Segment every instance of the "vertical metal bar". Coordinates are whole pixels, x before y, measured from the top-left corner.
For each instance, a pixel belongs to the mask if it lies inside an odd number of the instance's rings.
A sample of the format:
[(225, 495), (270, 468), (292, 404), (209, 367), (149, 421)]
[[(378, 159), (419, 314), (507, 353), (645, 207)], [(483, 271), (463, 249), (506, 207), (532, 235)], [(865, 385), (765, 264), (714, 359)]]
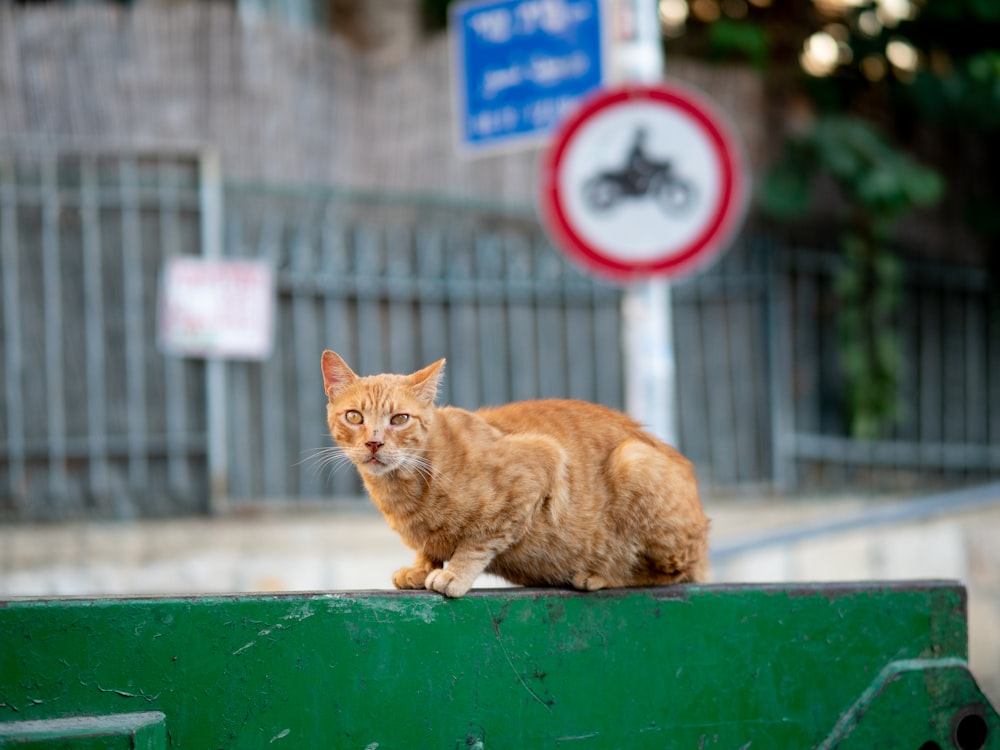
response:
[(965, 439), (965, 422), (966, 415), (961, 405), (963, 401), (962, 393), (966, 384), (963, 372), (965, 364), (965, 341), (960, 331), (965, 324), (963, 306), (959, 290), (947, 290), (942, 310), (942, 323), (944, 334), (942, 356), (942, 384), (941, 405), (943, 416), (942, 443), (961, 442)]
[(944, 444), (942, 420), (943, 407), (947, 402), (942, 393), (943, 379), (944, 345), (945, 336), (943, 328), (943, 295), (940, 291), (926, 290), (918, 310), (921, 336), (919, 369), (920, 375), (919, 415), (920, 419), (918, 441), (923, 444), (921, 451), (925, 461), (938, 462), (942, 459), (940, 451), (932, 450), (932, 446)]
[[(165, 372), (165, 419), (167, 434), (167, 478), (170, 489), (176, 493), (190, 492), (190, 479), (187, 453), (185, 444), (187, 433), (187, 401), (184, 359), (178, 356), (164, 356), (163, 361)], [(158, 210), (160, 231), (161, 257), (165, 260), (181, 254), (179, 231), (180, 216), (178, 208), (181, 196), (182, 182), (177, 173), (178, 165), (160, 161), (157, 168)]]
[(149, 481), (147, 445), (148, 437), (145, 389), (145, 316), (141, 227), (138, 166), (133, 159), (125, 158), (120, 162), (119, 171), (121, 202), (124, 297), (124, 316), (127, 418), (129, 483), (133, 490), (146, 490)]
[(408, 372), (429, 363), (419, 361), (416, 352), (416, 330), (417, 322), (414, 315), (414, 300), (408, 295), (401, 297), (399, 291), (405, 288), (413, 277), (410, 231), (409, 227), (394, 226), (387, 229), (386, 243), (387, 247), (388, 309), (389, 340), (388, 363), (390, 371), (399, 373)]
[[(725, 315), (726, 345), (726, 397), (732, 422), (729, 437), (732, 444), (733, 471), (733, 483), (738, 485), (749, 481), (755, 472), (755, 462), (753, 458), (753, 433), (751, 425), (754, 420), (754, 389), (755, 357), (752, 304), (749, 300), (749, 281), (747, 272), (735, 269), (731, 272), (726, 272), (727, 265), (719, 265), (714, 270), (717, 278), (721, 280), (742, 278), (739, 288), (731, 288), (720, 300)], [(740, 260), (745, 252), (743, 247), (730, 249), (730, 259)]]
[(384, 372), (385, 364), (383, 355), (386, 333), (382, 318), (382, 306), (378, 298), (377, 291), (382, 281), (380, 277), (382, 273), (381, 251), (376, 225), (363, 224), (355, 227), (355, 248), (356, 258), (355, 267), (358, 273), (358, 290), (359, 294), (357, 322), (358, 330), (357, 338), (359, 349), (359, 374), (368, 375)]
[(321, 228), (321, 274), (345, 292), (342, 294), (329, 290), (324, 299), (325, 336), (324, 346), (340, 353), (350, 362), (352, 347), (348, 321), (349, 317), (347, 304), (343, 299), (352, 282), (350, 267), (342, 229), (339, 225), (337, 211), (333, 205), (328, 204)]
[(708, 426), (705, 442), (706, 453), (711, 467), (710, 475), (714, 481), (720, 484), (733, 482), (734, 456), (731, 412), (729, 401), (731, 394), (728, 388), (728, 348), (724, 343), (729, 336), (725, 316), (725, 302), (711, 297), (702, 282), (695, 282), (697, 286), (697, 321), (695, 326), (700, 354), (704, 369), (704, 419)]
[(917, 402), (919, 380), (918, 355), (918, 344), (919, 332), (918, 317), (915, 313), (919, 310), (922, 291), (919, 285), (910, 282), (904, 273), (901, 285), (901, 296), (900, 309), (905, 312), (900, 315), (896, 324), (898, 328), (898, 342), (900, 369), (898, 386), (896, 390), (897, 418), (892, 428), (892, 436), (894, 440), (901, 441), (916, 442), (916, 410), (909, 407)]
[(474, 408), (481, 405), (481, 396), (478, 386), (480, 380), (477, 376), (478, 362), (477, 351), (483, 345), (478, 336), (478, 312), (470, 290), (474, 289), (474, 250), (470, 234), (462, 231), (456, 227), (449, 232), (446, 241), (446, 276), (450, 317), (448, 325), (450, 343), (449, 360), (453, 367), (450, 380), (451, 392), (455, 405), (464, 408)]
[[(285, 349), (283, 333), (284, 324), (282, 307), (279, 299), (275, 311), (276, 332), (274, 352), (270, 358), (262, 363), (260, 408), (262, 412), (262, 429), (261, 434), (264, 494), (268, 497), (280, 497), (284, 492), (285, 480), (285, 411), (283, 397), (281, 364)], [(282, 219), (269, 212), (261, 229), (259, 256), (271, 262), (276, 270), (280, 268), (282, 234)]]
[[(529, 240), (519, 233), (512, 233), (506, 237), (508, 259), (505, 276), (506, 283), (517, 290), (517, 298), (508, 306), (507, 315), (508, 349), (510, 353), (509, 369), (511, 380), (510, 388), (512, 400), (522, 400), (538, 397), (538, 362), (536, 341), (537, 331), (537, 308), (534, 304), (533, 288), (539, 283), (534, 272), (532, 249)], [(617, 326), (614, 331), (616, 338), (619, 332)]]
[(755, 483), (760, 484), (772, 480), (773, 447), (771, 438), (772, 428), (770, 417), (771, 379), (769, 375), (769, 322), (770, 308), (769, 304), (770, 260), (766, 252), (766, 244), (762, 247), (760, 241), (755, 239), (751, 247), (753, 255), (752, 272), (755, 278), (754, 289), (754, 324), (759, 333), (755, 344), (754, 365), (756, 369), (754, 380), (754, 419), (753, 440), (756, 446), (755, 461)]
[(712, 475), (711, 424), (707, 417), (708, 411), (707, 396), (708, 384), (703, 329), (703, 306), (696, 281), (684, 287), (684, 293), (674, 295), (675, 349), (682, 354), (677, 359), (678, 381), (678, 437), (682, 441), (681, 448), (688, 458), (697, 463), (704, 477)]
[[(295, 398), (298, 413), (299, 437), (296, 464), (298, 468), (298, 496), (316, 497), (320, 495), (317, 476), (303, 459), (308, 448), (316, 445), (323, 435), (316, 430), (317, 422), (312, 415), (321, 412), (320, 390), (316, 386), (318, 376), (315, 364), (309, 367), (319, 356), (317, 326), (318, 307), (313, 290), (304, 291), (297, 288), (292, 291), (292, 311), (295, 346), (294, 360), (301, 364), (296, 367)], [(302, 217), (295, 233), (291, 250), (291, 267), (304, 275), (313, 275), (316, 271), (309, 219)]]
[[(507, 372), (509, 354), (501, 296), (484, 295), (481, 291), (476, 295), (479, 302), (479, 332), (478, 336), (480, 351), (478, 367), (480, 373), (481, 395), (484, 404), (499, 404), (509, 400), (509, 378)], [(476, 278), (480, 289), (491, 288), (501, 279), (503, 262), (501, 251), (501, 238), (494, 233), (477, 233), (474, 241), (476, 256)]]
[(988, 403), (985, 379), (986, 366), (985, 355), (985, 327), (983, 311), (976, 303), (977, 290), (970, 285), (963, 288), (965, 307), (965, 369), (964, 400), (963, 407), (966, 413), (964, 440), (971, 446), (983, 447), (984, 466), (987, 429), (987, 411), (984, 407)]
[(42, 245), (44, 313), (46, 337), (44, 345), (49, 469), (49, 488), (58, 502), (65, 502), (68, 495), (64, 374), (65, 368), (62, 334), (63, 329), (62, 284), (60, 264), (59, 215), (58, 156), (52, 153), (43, 156), (41, 181), (42, 197)]
[(770, 382), (771, 423), (772, 435), (772, 467), (773, 483), (778, 491), (789, 491), (795, 484), (795, 458), (792, 445), (794, 426), (794, 404), (791, 377), (792, 367), (790, 351), (791, 326), (786, 273), (776, 248), (769, 246), (769, 302), (768, 306)]
[(90, 487), (92, 492), (101, 499), (107, 499), (110, 490), (108, 471), (107, 436), (108, 426), (107, 422), (105, 329), (101, 250), (99, 181), (94, 157), (82, 157), (81, 162), (81, 209), (85, 316), (87, 413)]
[(566, 387), (566, 351), (564, 315), (559, 294), (562, 281), (558, 257), (552, 254), (552, 247), (538, 238), (533, 239), (531, 252), (534, 262), (538, 284), (535, 288), (535, 321), (538, 374), (538, 397), (544, 398), (564, 396)]
[(23, 381), (23, 347), (21, 325), (20, 279), (18, 224), (18, 200), (15, 165), (12, 157), (0, 159), (0, 273), (3, 301), (5, 362), (4, 394), (6, 402), (6, 428), (7, 442), (6, 457), (9, 467), (9, 492), (13, 498), (23, 498), (27, 491), (25, 456), (25, 435)]
[[(208, 424), (209, 504), (211, 513), (221, 513), (226, 509), (229, 497), (229, 472), (227, 426), (226, 362), (212, 357), (206, 363)], [(222, 229), (223, 203), (221, 169), (218, 155), (213, 152), (202, 152), (199, 162), (199, 190), (201, 221), (201, 242), (202, 254), (206, 257), (221, 257), (223, 253), (223, 238)]]
[[(448, 351), (448, 341), (445, 306), (443, 240), (441, 225), (421, 227), (417, 235), (417, 272), (421, 282), (420, 298), (418, 302), (419, 312), (419, 331), (420, 343), (419, 354), (422, 363), (428, 364), (446, 355)], [(447, 374), (439, 391), (439, 402), (451, 403), (451, 377)]]
[[(230, 500), (252, 497), (258, 463), (252, 456), (253, 437), (260, 432), (254, 426), (254, 421), (259, 415), (259, 409), (251, 408), (251, 370), (259, 372), (259, 364), (242, 363), (231, 368), (227, 398), (231, 410), (229, 418), (230, 432), (228, 463), (229, 486), (228, 491)], [(247, 214), (245, 194), (241, 195), (231, 186), (226, 187), (225, 252), (228, 257), (241, 255), (249, 245), (250, 240), (246, 235)]]
[[(349, 255), (340, 221), (340, 213), (334, 203), (329, 203), (326, 208), (322, 229), (321, 247), (322, 261), (322, 274), (336, 284), (343, 292), (332, 289), (328, 290), (324, 305), (325, 327), (325, 337), (324, 346), (338, 352), (350, 362), (355, 348), (351, 341), (354, 331), (351, 325), (351, 304), (346, 298), (348, 289), (352, 288), (356, 279), (350, 266)], [(355, 472), (342, 468), (332, 472), (332, 490), (335, 495), (343, 496), (359, 494), (359, 487)], [(325, 418), (321, 419), (323, 437), (328, 435)], [(318, 358), (313, 362), (311, 372), (318, 372)], [(325, 444), (331, 445), (328, 438)], [(320, 413), (325, 417), (325, 410)]]

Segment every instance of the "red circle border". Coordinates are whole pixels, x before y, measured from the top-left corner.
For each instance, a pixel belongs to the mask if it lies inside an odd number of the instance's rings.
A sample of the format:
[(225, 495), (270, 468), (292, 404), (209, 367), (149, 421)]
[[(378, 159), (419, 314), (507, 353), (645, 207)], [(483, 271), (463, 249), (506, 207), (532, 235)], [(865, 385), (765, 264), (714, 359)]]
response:
[[(602, 91), (586, 100), (562, 123), (541, 159), (540, 206), (543, 221), (558, 244), (572, 257), (596, 273), (621, 281), (648, 276), (680, 277), (706, 265), (721, 251), (732, 233), (741, 223), (746, 207), (746, 180), (742, 150), (725, 121), (704, 99), (688, 89), (671, 82), (648, 86), (629, 85)], [(559, 169), (566, 150), (579, 129), (593, 116), (603, 110), (625, 102), (652, 101), (679, 109), (698, 124), (708, 137), (722, 170), (722, 184), (716, 207), (705, 227), (695, 238), (680, 249), (662, 257), (645, 262), (622, 261), (600, 251), (578, 233), (567, 218), (558, 186)]]

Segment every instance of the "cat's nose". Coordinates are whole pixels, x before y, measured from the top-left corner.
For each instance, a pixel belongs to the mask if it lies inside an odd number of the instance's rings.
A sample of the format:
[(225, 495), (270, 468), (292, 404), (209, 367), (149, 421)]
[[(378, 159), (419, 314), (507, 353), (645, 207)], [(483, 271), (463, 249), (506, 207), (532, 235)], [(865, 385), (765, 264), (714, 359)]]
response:
[(370, 450), (373, 455), (383, 446), (383, 443), (378, 441), (367, 441), (365, 444)]

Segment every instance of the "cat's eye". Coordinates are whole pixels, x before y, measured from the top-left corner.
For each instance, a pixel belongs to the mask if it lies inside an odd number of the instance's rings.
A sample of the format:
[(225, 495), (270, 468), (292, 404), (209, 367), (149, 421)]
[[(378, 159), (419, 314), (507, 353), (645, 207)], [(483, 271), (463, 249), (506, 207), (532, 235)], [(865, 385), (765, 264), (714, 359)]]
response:
[(391, 417), (390, 423), (395, 426), (400, 426), (408, 422), (409, 418), (410, 418), (408, 414), (404, 414), (396, 414)]
[(350, 410), (345, 413), (345, 418), (347, 422), (353, 425), (359, 425), (363, 423), (363, 418), (362, 414), (358, 411), (354, 410)]

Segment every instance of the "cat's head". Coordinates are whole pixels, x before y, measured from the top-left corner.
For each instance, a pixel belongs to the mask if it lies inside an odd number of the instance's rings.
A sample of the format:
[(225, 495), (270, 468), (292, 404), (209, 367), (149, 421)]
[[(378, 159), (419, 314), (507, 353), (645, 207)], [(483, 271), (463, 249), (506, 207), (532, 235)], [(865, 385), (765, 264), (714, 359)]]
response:
[(327, 349), (322, 356), (322, 368), (325, 390), (328, 398), (327, 417), (331, 434), (341, 451), (365, 474), (382, 476), (398, 470), (414, 474), (427, 473), (428, 459), (421, 450), (434, 419), (434, 403), (445, 360), (440, 360), (410, 375), (384, 374), (362, 377), (355, 374), (339, 355)]

